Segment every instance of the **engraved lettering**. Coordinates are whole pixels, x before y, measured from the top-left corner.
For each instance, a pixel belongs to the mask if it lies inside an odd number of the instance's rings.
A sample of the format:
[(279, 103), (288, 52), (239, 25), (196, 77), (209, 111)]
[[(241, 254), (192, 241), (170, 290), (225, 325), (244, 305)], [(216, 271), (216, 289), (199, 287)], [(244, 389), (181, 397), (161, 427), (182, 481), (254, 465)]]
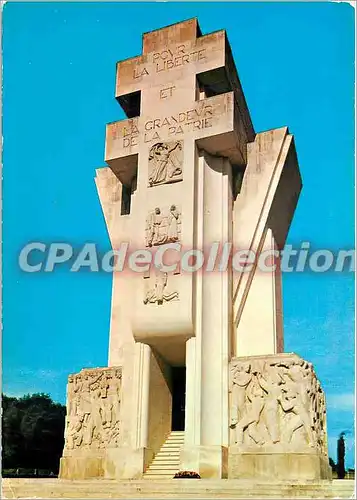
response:
[(164, 99), (170, 97), (172, 97), (173, 93), (173, 91), (175, 88), (175, 86), (171, 86), (173, 87), (170, 87), (163, 89), (160, 90), (160, 99)]
[(133, 74), (134, 79), (136, 79), (146, 75), (149, 75), (149, 73), (145, 67), (142, 69), (138, 68), (134, 68), (134, 76)]

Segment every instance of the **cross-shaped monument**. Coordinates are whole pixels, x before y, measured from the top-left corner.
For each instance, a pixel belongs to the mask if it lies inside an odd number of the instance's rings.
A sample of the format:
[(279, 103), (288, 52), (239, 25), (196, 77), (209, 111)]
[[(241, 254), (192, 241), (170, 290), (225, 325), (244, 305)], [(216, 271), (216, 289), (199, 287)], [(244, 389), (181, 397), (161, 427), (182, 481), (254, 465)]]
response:
[[(61, 477), (74, 478), (96, 477), (139, 478), (172, 477), (179, 469), (192, 470), (207, 478), (271, 477), (277, 474), (286, 479), (327, 477), (329, 473), (326, 451), (326, 430), (324, 397), (311, 365), (294, 354), (283, 354), (282, 296), (279, 251), (283, 248), (301, 189), (301, 181), (293, 139), (286, 127), (255, 134), (225, 31), (202, 35), (196, 18), (144, 34), (142, 55), (117, 63), (116, 97), (128, 118), (107, 125), (105, 159), (109, 167), (97, 170), (96, 182), (113, 250), (126, 241), (131, 250), (161, 252), (173, 245), (180, 245), (180, 265), (173, 270), (151, 267), (140, 273), (128, 269), (113, 274), (112, 310), (108, 367), (98, 382), (97, 370), (82, 372), (72, 377), (68, 387), (69, 413), (64, 454), (61, 463)], [(201, 250), (208, 261), (199, 272), (187, 272), (181, 253)], [(219, 249), (219, 265), (213, 266), (215, 244)], [(263, 271), (257, 264), (259, 257), (266, 265)], [(295, 460), (289, 471), (285, 464)]]

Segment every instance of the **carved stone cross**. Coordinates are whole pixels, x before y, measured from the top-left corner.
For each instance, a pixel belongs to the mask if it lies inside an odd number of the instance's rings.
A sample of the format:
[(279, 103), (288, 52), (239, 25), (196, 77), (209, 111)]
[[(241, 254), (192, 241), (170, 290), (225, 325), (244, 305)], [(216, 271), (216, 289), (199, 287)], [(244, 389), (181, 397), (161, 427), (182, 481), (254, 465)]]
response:
[[(229, 158), (232, 164), (243, 167), (246, 163), (246, 143), (254, 140), (254, 132), (239, 81), (234, 71), (230, 72), (229, 67), (235, 68), (224, 30), (201, 36), (196, 18), (194, 19), (164, 29), (144, 34), (142, 55), (117, 63), (116, 97), (130, 119), (108, 124), (107, 129), (105, 159), (124, 185), (129, 185), (136, 176), (138, 156), (145, 155), (143, 161), (148, 161), (148, 148), (150, 161), (164, 161), (165, 154), (173, 175), (168, 182), (179, 180), (184, 174), (181, 169), (182, 162), (187, 163), (187, 141), (194, 141), (209, 153)], [(165, 184), (164, 174), (157, 182), (150, 182), (150, 174), (142, 185)], [(139, 179), (145, 173), (139, 168)]]

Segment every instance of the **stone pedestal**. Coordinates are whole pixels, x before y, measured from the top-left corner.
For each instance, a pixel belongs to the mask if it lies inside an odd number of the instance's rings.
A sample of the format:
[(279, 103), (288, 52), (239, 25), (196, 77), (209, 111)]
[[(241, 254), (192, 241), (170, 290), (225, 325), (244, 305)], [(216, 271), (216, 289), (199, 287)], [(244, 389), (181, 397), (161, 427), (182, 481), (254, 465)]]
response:
[(230, 447), (229, 452), (229, 463), (228, 476), (232, 479), (247, 479), (265, 481), (292, 481), (305, 480), (318, 481), (322, 479), (332, 479), (331, 470), (328, 461), (328, 457), (319, 453), (267, 453), (263, 452), (249, 453), (243, 453), (234, 447)]
[(60, 460), (60, 466), (59, 477), (62, 479), (75, 479), (80, 480), (104, 477), (104, 464), (103, 460), (105, 453), (93, 452), (93, 453), (87, 450), (83, 453), (78, 453), (74, 452), (68, 456), (63, 456)]
[(186, 470), (195, 471), (199, 473), (202, 478), (220, 479), (224, 479), (228, 477), (228, 451), (227, 447), (219, 446), (185, 446), (181, 452), (181, 469)]
[(230, 364), (230, 441), (228, 463), (228, 477), (240, 479), (287, 480), (312, 479), (310, 480), (331, 479), (331, 470), (328, 463), (326, 431), (326, 410), (324, 394), (311, 364), (294, 354), (281, 354), (276, 355), (234, 358)]
[(69, 376), (67, 390), (67, 411), (65, 435), (65, 446), (60, 463), (60, 479), (87, 479), (99, 477), (110, 477), (115, 469), (111, 464), (111, 457), (120, 450), (121, 406), (121, 397), (122, 375), (121, 368), (114, 367), (110, 368), (84, 369), (80, 373)]

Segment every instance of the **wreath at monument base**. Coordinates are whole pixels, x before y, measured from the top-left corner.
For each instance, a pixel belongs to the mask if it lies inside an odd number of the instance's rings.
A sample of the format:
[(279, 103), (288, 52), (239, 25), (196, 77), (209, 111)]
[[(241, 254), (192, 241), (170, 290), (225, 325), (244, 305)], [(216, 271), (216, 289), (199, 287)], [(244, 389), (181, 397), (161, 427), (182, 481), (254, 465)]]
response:
[(174, 479), (188, 479), (186, 478), (193, 479), (200, 479), (200, 475), (196, 472), (192, 471), (179, 471), (174, 475)]

